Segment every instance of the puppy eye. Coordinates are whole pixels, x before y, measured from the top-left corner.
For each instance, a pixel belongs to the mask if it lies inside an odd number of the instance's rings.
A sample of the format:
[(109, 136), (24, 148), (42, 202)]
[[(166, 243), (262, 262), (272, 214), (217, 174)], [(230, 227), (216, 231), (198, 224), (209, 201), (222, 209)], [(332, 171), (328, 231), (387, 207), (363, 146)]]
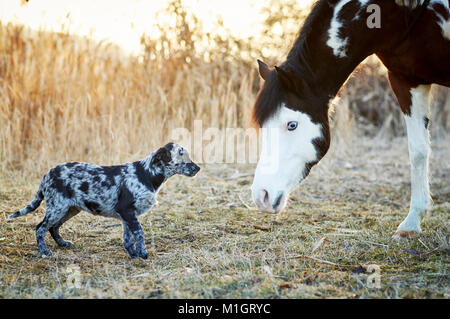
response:
[(290, 131), (292, 131), (296, 129), (298, 125), (298, 122), (296, 121), (291, 121), (287, 123), (287, 129)]
[(179, 151), (179, 155), (182, 156), (184, 155), (184, 149), (180, 149)]

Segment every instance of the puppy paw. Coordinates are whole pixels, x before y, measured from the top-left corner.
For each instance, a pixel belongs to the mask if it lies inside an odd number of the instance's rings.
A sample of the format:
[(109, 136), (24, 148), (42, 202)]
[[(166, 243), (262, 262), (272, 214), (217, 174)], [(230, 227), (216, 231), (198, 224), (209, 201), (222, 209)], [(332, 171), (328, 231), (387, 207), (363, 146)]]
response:
[(136, 251), (132, 251), (130, 252), (130, 251), (128, 252), (131, 259), (134, 259), (138, 257), (138, 255)]
[(73, 246), (73, 243), (69, 241), (64, 241), (57, 244), (61, 247), (65, 247), (68, 248)]
[(41, 249), (40, 248), (39, 253), (42, 257), (48, 257), (52, 256), (52, 252), (50, 250), (46, 249)]
[(139, 252), (139, 257), (143, 259), (148, 259), (149, 256), (147, 252), (146, 251), (143, 251)]

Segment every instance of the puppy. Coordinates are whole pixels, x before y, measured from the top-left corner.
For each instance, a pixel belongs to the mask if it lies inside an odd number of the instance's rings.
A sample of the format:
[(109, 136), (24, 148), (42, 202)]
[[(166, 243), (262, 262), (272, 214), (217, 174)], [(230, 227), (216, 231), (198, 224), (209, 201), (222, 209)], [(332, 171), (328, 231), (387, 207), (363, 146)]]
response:
[(148, 256), (146, 251), (143, 230), (138, 220), (138, 216), (143, 214), (156, 204), (156, 195), (162, 184), (170, 177), (176, 174), (194, 177), (201, 168), (191, 161), (186, 150), (179, 145), (173, 143), (169, 143), (143, 160), (116, 166), (99, 166), (85, 163), (71, 162), (58, 165), (50, 170), (43, 178), (35, 199), (25, 208), (10, 215), (8, 219), (13, 219), (27, 214), (35, 210), (45, 197), (46, 205), (46, 213), (44, 219), (35, 229), (39, 254), (51, 256), (51, 252), (45, 244), (45, 236), (48, 230), (58, 245), (64, 247), (70, 247), (72, 244), (61, 237), (59, 233), (59, 229), (63, 223), (76, 215), (82, 210), (98, 215), (120, 219), (123, 224), (123, 243), (131, 258), (140, 257), (147, 260)]

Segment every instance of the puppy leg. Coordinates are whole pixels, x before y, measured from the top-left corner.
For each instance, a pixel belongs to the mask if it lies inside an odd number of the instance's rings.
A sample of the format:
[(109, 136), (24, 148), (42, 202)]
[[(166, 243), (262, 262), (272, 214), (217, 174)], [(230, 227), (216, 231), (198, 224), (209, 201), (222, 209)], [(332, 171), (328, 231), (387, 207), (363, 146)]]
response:
[[(140, 224), (134, 211), (129, 210), (127, 211), (122, 211), (119, 213), (122, 217), (126, 225), (131, 232), (133, 236), (136, 243), (136, 250), (138, 256), (144, 259), (148, 259), (148, 254), (145, 247), (145, 242), (144, 233), (141, 225)], [(130, 255), (132, 258), (131, 254)]]
[(52, 255), (51, 251), (47, 247), (45, 241), (45, 236), (48, 230), (59, 220), (64, 216), (68, 208), (61, 209), (56, 207), (52, 203), (48, 203), (45, 216), (43, 220), (36, 228), (36, 235), (38, 250), (40, 254), (48, 256)]
[(135, 241), (134, 237), (132, 233), (125, 222), (123, 222), (123, 243), (125, 248), (128, 252), (131, 258), (135, 258), (139, 256), (138, 255), (135, 248)]
[(64, 223), (73, 217), (77, 215), (80, 211), (80, 210), (74, 207), (73, 207), (69, 209), (65, 215), (51, 227), (50, 227), (49, 231), (52, 237), (55, 241), (60, 247), (71, 247), (72, 245), (71, 241), (66, 241), (61, 237), (59, 233), (59, 229), (62, 225)]

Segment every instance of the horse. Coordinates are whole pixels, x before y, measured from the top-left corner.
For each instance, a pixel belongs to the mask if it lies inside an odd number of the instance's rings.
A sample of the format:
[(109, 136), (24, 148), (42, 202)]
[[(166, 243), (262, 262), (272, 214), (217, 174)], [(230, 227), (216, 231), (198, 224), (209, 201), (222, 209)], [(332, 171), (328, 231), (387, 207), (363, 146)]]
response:
[(417, 237), (421, 233), (420, 219), (431, 204), (428, 176), (428, 166), (430, 150), (430, 141), (428, 129), (429, 119), (430, 87), (434, 84), (450, 87), (450, 13), (448, 0), (318, 0), (313, 6), (284, 62), (272, 68), (258, 59), (259, 74), (263, 81), (252, 110), (252, 120), (262, 130), (261, 151), (251, 188), (253, 200), (261, 212), (278, 213), (284, 209), (290, 192), (308, 176), (312, 167), (319, 162), (328, 151), (330, 144), (329, 112), (330, 104), (355, 68), (368, 56), (375, 54), (387, 69), (389, 83), (399, 103), (406, 125), (411, 171), (411, 196), (409, 212), (392, 237), (397, 240)]

